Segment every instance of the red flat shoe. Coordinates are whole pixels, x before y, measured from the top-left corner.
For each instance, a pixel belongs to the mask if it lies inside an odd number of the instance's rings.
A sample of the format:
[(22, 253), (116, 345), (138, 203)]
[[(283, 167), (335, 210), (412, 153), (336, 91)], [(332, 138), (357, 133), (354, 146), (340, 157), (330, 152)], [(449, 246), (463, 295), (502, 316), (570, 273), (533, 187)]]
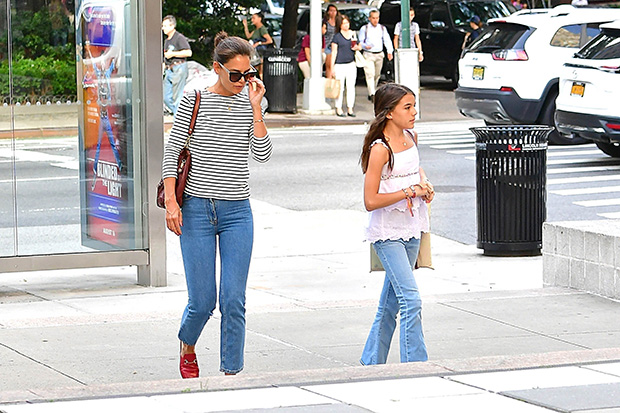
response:
[(195, 352), (194, 354), (188, 354), (180, 356), (180, 372), (181, 376), (185, 379), (190, 378), (195, 378), (199, 377), (199, 368)]

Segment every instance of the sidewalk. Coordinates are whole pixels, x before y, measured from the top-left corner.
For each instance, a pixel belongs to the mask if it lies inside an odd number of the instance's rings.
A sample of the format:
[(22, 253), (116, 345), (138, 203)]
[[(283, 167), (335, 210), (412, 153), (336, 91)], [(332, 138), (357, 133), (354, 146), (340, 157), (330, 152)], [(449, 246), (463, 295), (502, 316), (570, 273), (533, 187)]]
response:
[[(322, 115), (307, 115), (300, 113), (267, 113), (265, 117), (266, 124), (269, 128), (319, 126), (329, 125), (358, 124), (370, 123), (374, 118), (373, 103), (367, 99), (367, 91), (366, 86), (358, 84), (356, 88), (356, 100), (354, 110), (356, 117), (339, 117), (334, 114)], [(420, 122), (468, 120), (458, 112), (453, 92), (445, 88), (426, 87), (422, 86), (420, 94)], [(165, 119), (165, 131), (169, 130), (172, 125), (173, 118), (168, 115)], [(297, 97), (297, 106), (300, 110), (303, 105), (303, 94), (299, 93)], [(334, 100), (328, 100), (329, 104), (334, 108)]]
[[(540, 257), (500, 258), (483, 256), (474, 246), (460, 244), (434, 235), (433, 244), (435, 270), (423, 269), (416, 273), (424, 304), (424, 328), (430, 355), (429, 363), (399, 364), (397, 332), (388, 365), (364, 367), (357, 364), (375, 309), (384, 274), (368, 272), (368, 245), (360, 241), (365, 213), (353, 211), (294, 212), (254, 200), (256, 242), (248, 289), (246, 368), (239, 376), (227, 377), (218, 372), (219, 348), (219, 316), (209, 322), (197, 347), (201, 379), (178, 380), (176, 332), (186, 297), (178, 240), (169, 233), (168, 248), (169, 287), (147, 288), (135, 285), (135, 272), (128, 268), (5, 274), (0, 279), (0, 411), (7, 413), (25, 412), (122, 411), (255, 411), (261, 407), (272, 411), (315, 412), (408, 411), (412, 405), (423, 411), (481, 411), (535, 411), (530, 404), (555, 406), (557, 411), (573, 411), (564, 407), (620, 407), (620, 362), (618, 303), (573, 290), (542, 287), (542, 261)], [(86, 399), (66, 404), (59, 400)]]
[[(73, 103), (66, 104), (31, 106), (0, 107), (0, 139), (9, 138), (73, 137), (78, 135), (78, 113), (80, 106)], [(368, 101), (366, 87), (360, 84), (356, 88), (355, 118), (351, 117), (338, 117), (334, 114), (330, 115), (305, 115), (301, 113), (267, 113), (265, 119), (269, 128), (315, 126), (339, 124), (362, 124), (371, 122), (374, 117), (373, 106), (372, 102)], [(422, 86), (420, 100), (420, 121), (466, 120), (458, 111), (452, 91), (441, 86), (441, 80), (435, 81), (431, 79), (427, 80), (432, 87)], [(173, 116), (166, 116), (164, 120), (164, 128), (167, 132), (172, 126)], [(299, 93), (297, 97), (297, 107), (301, 110), (303, 101), (303, 94)], [(14, 123), (9, 122), (10, 118), (13, 110)], [(334, 103), (330, 99), (329, 103), (333, 108)]]

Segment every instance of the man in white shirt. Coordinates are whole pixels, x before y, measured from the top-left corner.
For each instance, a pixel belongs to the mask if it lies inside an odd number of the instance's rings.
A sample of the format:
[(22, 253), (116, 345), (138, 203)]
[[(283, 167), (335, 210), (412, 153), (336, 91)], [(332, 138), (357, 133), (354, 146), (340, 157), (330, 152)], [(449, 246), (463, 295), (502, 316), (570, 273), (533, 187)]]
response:
[(368, 99), (373, 100), (380, 76), (383, 64), (384, 54), (383, 49), (385, 45), (387, 51), (388, 60), (392, 60), (394, 49), (387, 30), (384, 26), (379, 24), (379, 10), (373, 9), (369, 14), (369, 23), (360, 29), (359, 39), (366, 61), (366, 65), (364, 69), (368, 93)]

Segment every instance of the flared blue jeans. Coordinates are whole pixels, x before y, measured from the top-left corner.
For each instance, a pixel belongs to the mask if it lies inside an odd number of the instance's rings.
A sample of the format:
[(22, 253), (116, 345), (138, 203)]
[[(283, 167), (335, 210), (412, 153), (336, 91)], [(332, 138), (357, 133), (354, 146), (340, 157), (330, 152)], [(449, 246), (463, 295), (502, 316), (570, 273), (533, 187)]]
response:
[(428, 357), (422, 329), (422, 318), (421, 314), (422, 304), (418, 288), (413, 272), (418, 253), (420, 240), (412, 238), (408, 240), (390, 240), (374, 242), (373, 246), (386, 272), (383, 288), (381, 293), (377, 312), (364, 348), (360, 362), (364, 365), (386, 364), (392, 338), (396, 327), (396, 317), (400, 312), (400, 362), (426, 361)]

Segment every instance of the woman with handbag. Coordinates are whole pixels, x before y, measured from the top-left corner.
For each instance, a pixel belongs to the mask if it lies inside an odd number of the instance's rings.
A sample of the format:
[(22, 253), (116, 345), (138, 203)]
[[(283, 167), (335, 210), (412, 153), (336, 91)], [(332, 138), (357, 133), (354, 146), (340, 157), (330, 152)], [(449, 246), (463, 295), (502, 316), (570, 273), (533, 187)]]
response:
[(191, 92), (182, 98), (164, 153), (163, 171), (167, 228), (180, 237), (188, 294), (188, 303), (184, 311), (178, 336), (180, 340), (180, 371), (183, 378), (198, 377), (199, 371), (195, 351), (195, 345), (206, 323), (212, 315), (218, 300), (216, 277), (216, 250), (219, 250), (221, 266), (220, 275), (219, 307), (221, 314), (220, 370), (226, 374), (235, 374), (243, 369), (245, 333), (245, 294), (253, 241), (253, 222), (249, 199), (249, 156), (260, 162), (269, 161), (272, 151), (272, 145), (263, 119), (264, 109), (260, 106), (265, 90), (250, 62), (252, 47), (246, 40), (221, 32), (216, 36), (213, 68), (218, 77), (216, 84), (200, 92), (200, 102), (194, 130), (189, 142), (192, 164), (186, 184), (181, 208), (176, 200), (177, 158), (186, 141), (196, 94)]
[[(361, 50), (361, 46), (357, 43), (354, 31), (350, 30), (350, 22), (347, 16), (343, 15), (341, 21), (338, 33), (333, 37), (331, 47), (331, 57), (334, 69), (332, 77), (340, 81), (340, 93), (336, 99), (335, 105), (336, 115), (342, 117), (350, 116), (355, 118), (355, 114), (353, 110), (355, 102), (355, 87), (357, 76), (357, 67), (355, 61), (355, 51)], [(342, 106), (345, 89), (346, 91), (346, 98), (347, 114), (343, 113)]]
[(421, 301), (413, 270), (417, 257), (422, 232), (428, 232), (429, 223), (426, 203), (431, 202), (434, 196), (434, 190), (419, 162), (419, 155), (417, 147), (417, 133), (411, 131), (414, 125), (417, 112), (415, 108), (415, 95), (408, 87), (391, 83), (381, 87), (376, 91), (374, 105), (375, 117), (364, 140), (361, 157), (361, 166), (365, 175), (364, 186), (364, 204), (369, 213), (369, 221), (366, 231), (366, 239), (371, 242), (386, 272), (384, 284), (380, 297), (378, 309), (360, 360), (362, 365), (385, 364), (396, 325), (396, 317), (400, 312), (400, 362), (426, 361), (428, 357), (421, 324)]
[(262, 12), (252, 14), (251, 19), (251, 23), (255, 28), (251, 33), (249, 30), (246, 17), (242, 20), (244, 28), (245, 35), (260, 58), (260, 63), (256, 65), (261, 79), (263, 76), (263, 71), (262, 60), (264, 53), (267, 48), (273, 48), (275, 45), (272, 37), (271, 37), (267, 28), (264, 24), (264, 16)]

